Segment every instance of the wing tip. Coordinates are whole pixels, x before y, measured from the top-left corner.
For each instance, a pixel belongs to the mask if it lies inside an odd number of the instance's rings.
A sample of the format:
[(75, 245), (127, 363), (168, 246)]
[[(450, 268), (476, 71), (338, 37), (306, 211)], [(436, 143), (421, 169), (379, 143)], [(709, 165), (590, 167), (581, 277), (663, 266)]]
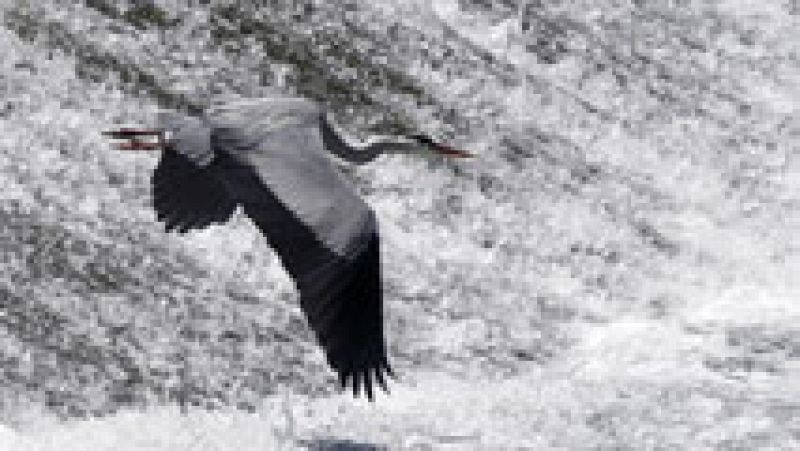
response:
[(338, 371), (339, 392), (351, 391), (355, 399), (366, 397), (369, 402), (374, 402), (376, 397), (375, 395), (381, 391), (387, 395), (391, 395), (386, 376), (395, 381), (399, 381), (398, 377), (394, 371), (385, 360), (375, 366), (369, 366), (355, 370), (344, 370)]

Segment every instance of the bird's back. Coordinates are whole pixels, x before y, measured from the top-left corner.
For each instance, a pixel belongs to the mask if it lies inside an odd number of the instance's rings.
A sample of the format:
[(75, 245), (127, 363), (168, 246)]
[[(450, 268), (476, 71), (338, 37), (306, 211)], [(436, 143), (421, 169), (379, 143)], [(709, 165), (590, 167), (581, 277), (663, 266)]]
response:
[(211, 109), (205, 119), (212, 130), (212, 145), (216, 151), (224, 152), (255, 170), (258, 177), (274, 194), (336, 254), (346, 256), (352, 252), (353, 238), (368, 220), (369, 208), (358, 196), (354, 188), (332, 163), (323, 145), (319, 124), (320, 109), (317, 104), (306, 99), (293, 97), (270, 97), (229, 102)]

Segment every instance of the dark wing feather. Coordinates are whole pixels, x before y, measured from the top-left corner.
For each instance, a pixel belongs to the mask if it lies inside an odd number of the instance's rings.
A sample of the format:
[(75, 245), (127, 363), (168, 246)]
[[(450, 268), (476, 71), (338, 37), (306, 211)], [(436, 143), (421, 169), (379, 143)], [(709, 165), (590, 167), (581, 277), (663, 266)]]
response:
[(224, 166), (225, 182), (229, 189), (243, 205), (245, 213), (251, 218), (281, 259), (284, 266), (295, 281), (300, 293), (301, 307), (326, 355), (329, 364), (337, 372), (343, 388), (350, 382), (356, 396), (363, 387), (368, 398), (372, 401), (374, 380), (387, 392), (384, 374), (393, 375), (388, 362), (383, 329), (379, 241), (374, 214), (370, 211), (369, 218), (352, 239), (357, 244), (349, 256), (340, 256), (333, 252), (285, 205), (274, 194), (250, 166), (240, 163), (223, 151), (217, 154), (218, 164)]
[(201, 229), (213, 223), (221, 223), (227, 221), (235, 210), (236, 203), (228, 193), (224, 185), (218, 178), (218, 166), (213, 162), (207, 166), (200, 167), (179, 153), (167, 148), (163, 153), (153, 175), (153, 202), (158, 219), (165, 222), (167, 231), (176, 229), (182, 233), (192, 229)]
[[(372, 400), (373, 382), (378, 380), (384, 391), (383, 372), (391, 373), (384, 340), (379, 240), (377, 229), (374, 223), (365, 226), (366, 231), (361, 248), (355, 251), (350, 259), (340, 259), (333, 265), (322, 266), (312, 273), (296, 278), (301, 295), (301, 305), (326, 352), (330, 365), (339, 373), (343, 388), (346, 384), (351, 377), (354, 395), (358, 394), (361, 387), (365, 389), (368, 398)], [(374, 221), (374, 215), (369, 220)]]

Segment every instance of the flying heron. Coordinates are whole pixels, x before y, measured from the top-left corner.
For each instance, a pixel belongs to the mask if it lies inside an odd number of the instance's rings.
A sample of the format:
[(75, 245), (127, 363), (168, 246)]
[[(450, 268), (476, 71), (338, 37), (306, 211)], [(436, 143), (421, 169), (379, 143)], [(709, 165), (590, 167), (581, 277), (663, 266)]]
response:
[[(129, 140), (116, 145), (119, 150), (164, 150), (153, 175), (154, 209), (168, 231), (176, 230), (180, 233), (227, 221), (240, 204), (278, 255), (299, 290), (301, 307), (342, 387), (352, 384), (354, 396), (358, 396), (362, 385), (369, 400), (373, 400), (373, 382), (388, 393), (385, 375), (394, 376), (388, 360), (383, 328), (379, 236), (375, 214), (338, 170), (325, 150), (348, 162), (363, 164), (385, 153), (426, 154), (469, 158), (469, 153), (436, 142), (422, 134), (399, 137), (374, 137), (364, 143), (350, 144), (335, 130), (322, 106), (305, 98), (277, 97), (233, 101), (210, 109), (201, 117), (187, 116), (172, 111), (158, 113), (158, 129), (122, 129), (102, 133), (112, 138)], [(151, 141), (142, 141), (139, 137), (150, 137)]]

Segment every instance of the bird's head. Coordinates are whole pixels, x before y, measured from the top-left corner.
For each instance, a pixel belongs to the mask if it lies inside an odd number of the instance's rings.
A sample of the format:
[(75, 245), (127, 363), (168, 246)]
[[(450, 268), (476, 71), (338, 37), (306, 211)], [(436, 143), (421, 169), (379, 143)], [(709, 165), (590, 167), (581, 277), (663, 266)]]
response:
[(452, 158), (470, 158), (475, 156), (471, 153), (462, 150), (453, 148), (447, 145), (438, 143), (428, 136), (423, 134), (412, 134), (405, 137), (417, 146), (418, 150), (421, 150), (423, 154), (434, 155), (439, 155)]

